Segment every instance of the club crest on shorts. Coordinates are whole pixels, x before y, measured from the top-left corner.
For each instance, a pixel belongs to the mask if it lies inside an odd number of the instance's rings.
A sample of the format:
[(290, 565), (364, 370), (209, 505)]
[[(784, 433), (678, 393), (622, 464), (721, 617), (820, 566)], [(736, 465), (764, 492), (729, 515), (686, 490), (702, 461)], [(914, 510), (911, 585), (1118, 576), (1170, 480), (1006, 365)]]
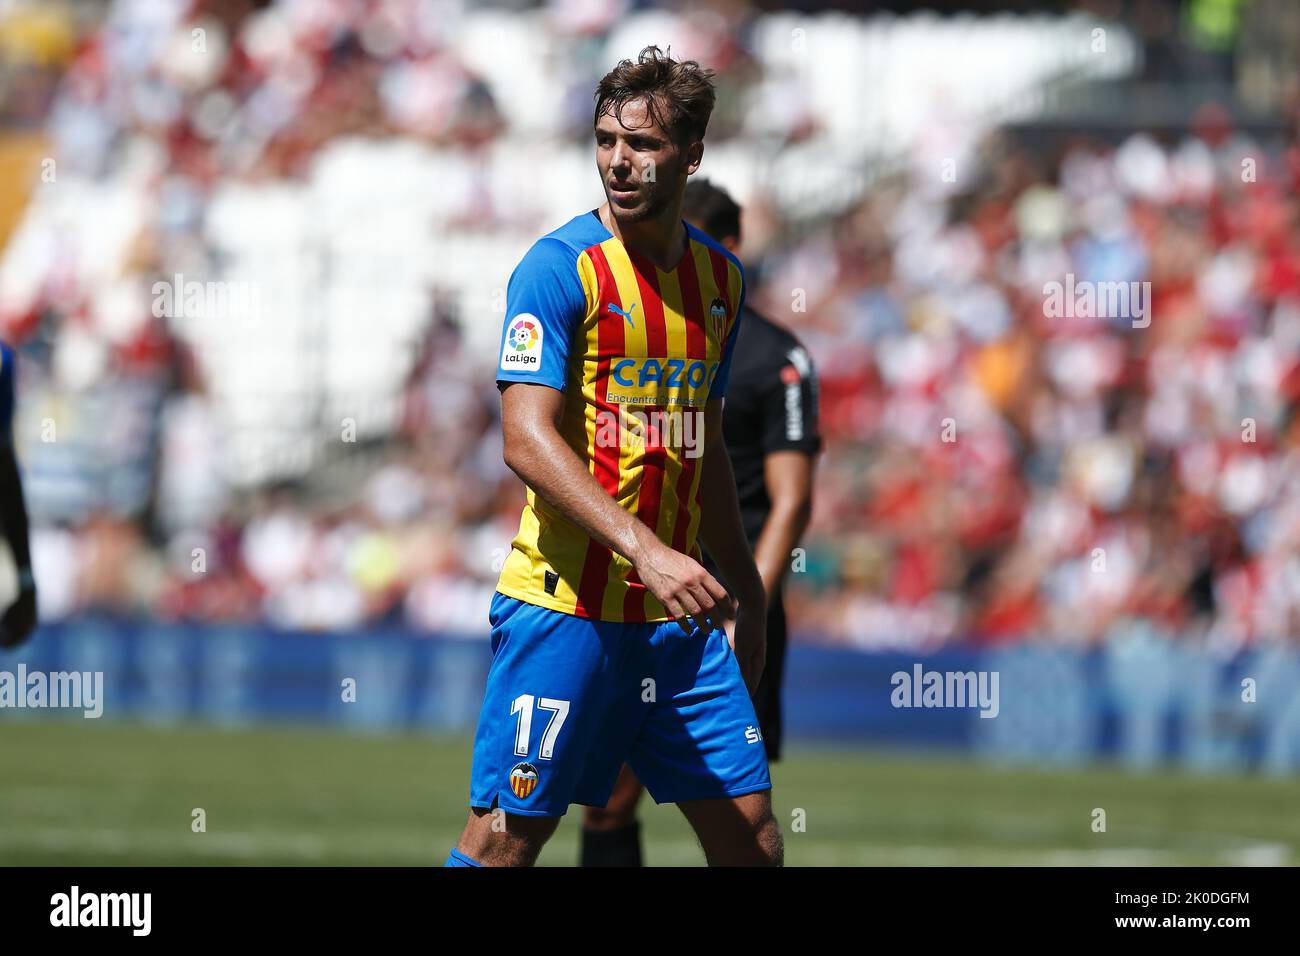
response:
[(709, 312), (711, 328), (716, 339), (721, 341), (724, 337), (727, 314), (726, 302), (720, 297), (715, 297), (711, 303)]
[(527, 799), (535, 789), (539, 778), (538, 771), (531, 763), (517, 763), (510, 772), (510, 783), (512, 791), (520, 799)]

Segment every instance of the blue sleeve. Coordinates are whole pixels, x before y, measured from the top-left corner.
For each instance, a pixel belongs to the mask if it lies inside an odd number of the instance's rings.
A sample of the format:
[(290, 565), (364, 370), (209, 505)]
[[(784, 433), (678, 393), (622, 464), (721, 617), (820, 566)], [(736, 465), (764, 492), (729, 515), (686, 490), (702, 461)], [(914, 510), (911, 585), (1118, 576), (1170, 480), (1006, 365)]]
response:
[(15, 396), (15, 359), (13, 351), (6, 345), (0, 344), (0, 446), (6, 447), (12, 444), (12, 424)]
[(587, 308), (586, 296), (577, 269), (577, 253), (557, 239), (543, 239), (536, 242), (512, 273), (507, 289), (506, 317), (503, 328), (497, 382), (528, 382), (546, 385), (561, 391), (565, 388), (571, 347), (575, 330), (581, 327)]
[(725, 342), (722, 359), (710, 389), (709, 395), (710, 399), (725, 397), (734, 352), (742, 317), (744, 313), (746, 292), (746, 284), (742, 271), (740, 300), (736, 313), (736, 318)]

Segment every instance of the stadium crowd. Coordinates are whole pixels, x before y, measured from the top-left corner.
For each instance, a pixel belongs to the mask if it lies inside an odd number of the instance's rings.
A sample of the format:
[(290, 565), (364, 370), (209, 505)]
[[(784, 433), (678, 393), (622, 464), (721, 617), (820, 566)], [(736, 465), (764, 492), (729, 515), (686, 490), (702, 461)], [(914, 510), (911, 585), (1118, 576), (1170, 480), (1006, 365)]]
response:
[[(750, 302), (801, 336), (819, 370), (825, 443), (805, 549), (793, 557), (787, 601), (793, 630), (807, 638), (864, 647), (926, 648), (953, 641), (1097, 641), (1122, 632), (1233, 645), (1300, 635), (1300, 362), (1300, 138), (1247, 136), (1209, 109), (1180, 137), (1077, 138), (1053, 148), (1029, 148), (1009, 131), (992, 131), (956, 170), (923, 148), (816, 229), (792, 228), (760, 194), (750, 201)], [(31, 476), (37, 582), (47, 619), (98, 610), (210, 622), (262, 620), (297, 629), (402, 627), (483, 637), (489, 596), (517, 520), (523, 489), (502, 464), (491, 358), (466, 347), (462, 310), (433, 298), (393, 435), (367, 443), (354, 480), (323, 487), (310, 475), (249, 490), (221, 475), (216, 451), (226, 439), (198, 355), (160, 319), (80, 286), (55, 250), (8, 270), (23, 286), (0, 299), (0, 333), (20, 349), (20, 452), (44, 457)], [(53, 102), (47, 130), (61, 165), (106, 178), (127, 147), (163, 151), (152, 214), (140, 226), (128, 279), (147, 288), (183, 249), (202, 257), (204, 202), (220, 180), (299, 177), (321, 146), (345, 135), (420, 138), (472, 152), (501, 128), (501, 103), (440, 38), (436, 5), (293, 3), (290, 30), (238, 3), (203, 5), (204, 44), (229, 48), (226, 58), (143, 58), (135, 46), (160, 7), (119, 2), (116, 17), (76, 48)], [(1149, 282), (1146, 315), (1053, 314), (1045, 285), (1074, 282)], [(729, 82), (716, 135), (744, 135), (739, 103), (753, 67), (740, 25), (721, 20), (700, 26)], [(75, 401), (90, 427), (87, 442), (55, 452), (37, 447), (59, 401)], [(576, 39), (608, 29), (619, 4), (556, 4), (556, 22)], [(590, 77), (576, 70), (564, 123), (576, 141), (589, 121)], [(790, 142), (806, 135), (807, 116), (792, 108), (782, 114)], [(406, 23), (401, 10), (434, 11)]]

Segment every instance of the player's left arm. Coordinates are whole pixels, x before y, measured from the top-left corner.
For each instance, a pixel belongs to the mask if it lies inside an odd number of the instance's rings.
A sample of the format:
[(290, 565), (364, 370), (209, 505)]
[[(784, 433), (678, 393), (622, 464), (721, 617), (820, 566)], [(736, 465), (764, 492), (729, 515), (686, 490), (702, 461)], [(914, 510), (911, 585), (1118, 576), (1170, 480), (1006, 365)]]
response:
[(722, 398), (711, 398), (706, 405), (704, 447), (700, 468), (700, 538), (720, 570), (737, 602), (735, 624), (731, 636), (736, 656), (750, 693), (756, 690), (765, 663), (766, 643), (766, 601), (763, 584), (743, 529), (734, 476), (722, 433)]

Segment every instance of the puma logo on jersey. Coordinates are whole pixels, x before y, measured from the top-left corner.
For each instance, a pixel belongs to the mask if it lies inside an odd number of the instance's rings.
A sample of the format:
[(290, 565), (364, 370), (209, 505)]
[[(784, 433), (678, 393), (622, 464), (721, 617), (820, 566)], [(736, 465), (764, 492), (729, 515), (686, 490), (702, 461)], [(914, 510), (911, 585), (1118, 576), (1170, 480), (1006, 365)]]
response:
[(609, 303), (607, 311), (619, 314), (625, 317), (630, 327), (635, 327), (634, 321), (632, 317), (632, 312), (636, 307), (636, 303), (632, 303), (631, 307), (626, 312), (613, 303)]

